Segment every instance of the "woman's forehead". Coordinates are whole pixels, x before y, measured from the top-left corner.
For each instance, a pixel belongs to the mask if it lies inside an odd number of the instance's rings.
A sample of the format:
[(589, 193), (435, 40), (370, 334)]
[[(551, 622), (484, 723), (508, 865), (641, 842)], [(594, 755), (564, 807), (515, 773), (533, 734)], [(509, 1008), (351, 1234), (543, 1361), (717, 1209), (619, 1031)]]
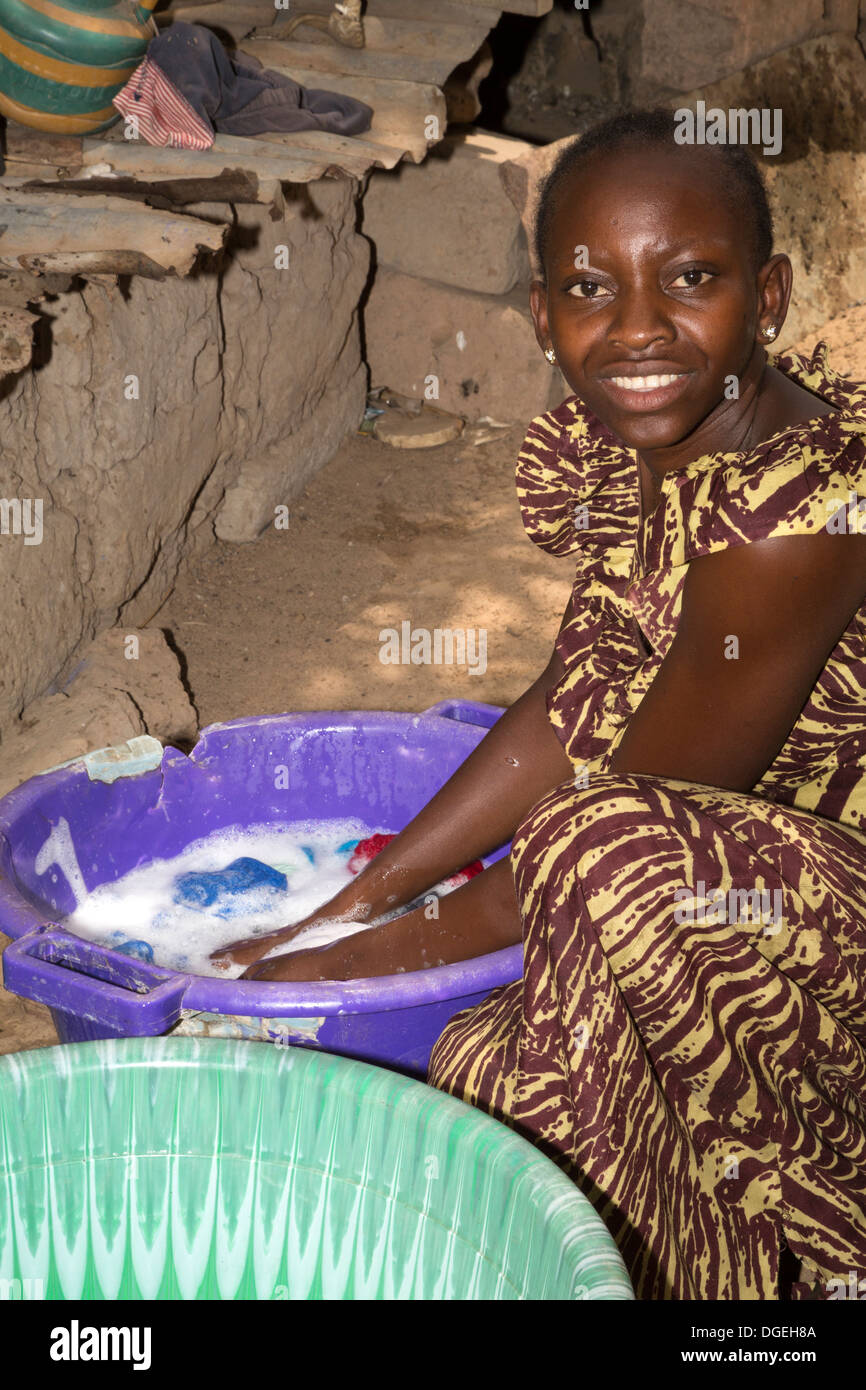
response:
[(615, 242), (642, 230), (649, 235), (655, 233), (658, 242), (678, 240), (692, 232), (703, 236), (714, 232), (714, 239), (725, 245), (742, 225), (742, 212), (738, 213), (731, 187), (718, 160), (669, 158), (663, 147), (656, 158), (656, 150), (616, 152), (605, 158), (594, 157), (572, 171), (558, 192), (551, 222), (552, 242), (571, 241), (583, 227), (592, 230), (597, 240)]

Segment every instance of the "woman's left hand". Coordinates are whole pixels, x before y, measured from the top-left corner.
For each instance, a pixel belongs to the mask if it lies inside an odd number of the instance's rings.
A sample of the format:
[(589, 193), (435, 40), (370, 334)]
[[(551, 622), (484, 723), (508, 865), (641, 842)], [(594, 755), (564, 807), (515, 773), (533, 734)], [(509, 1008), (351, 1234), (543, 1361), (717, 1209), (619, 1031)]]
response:
[(368, 930), (316, 949), (298, 950), (253, 963), (240, 978), (261, 981), (303, 982), (308, 981), (341, 981), (371, 977), (389, 972), (383, 960), (376, 961), (375, 941), (360, 939), (376, 937), (376, 930)]

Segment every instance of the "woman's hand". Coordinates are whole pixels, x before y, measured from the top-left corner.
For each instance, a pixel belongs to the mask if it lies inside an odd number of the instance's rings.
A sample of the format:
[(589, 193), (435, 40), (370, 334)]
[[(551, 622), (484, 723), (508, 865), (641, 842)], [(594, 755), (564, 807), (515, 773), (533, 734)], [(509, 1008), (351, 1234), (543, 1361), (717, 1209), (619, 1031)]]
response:
[(279, 945), (288, 943), (308, 928), (338, 921), (358, 921), (357, 917), (347, 915), (334, 908), (338, 900), (334, 898), (297, 923), (263, 934), (241, 939), (218, 948), (210, 956), (211, 961), (220, 968), (228, 968), (231, 963), (250, 966)]
[(362, 929), (328, 946), (288, 953), (249, 967), (242, 978), (264, 981), (309, 981), (363, 979), (419, 971), (462, 961), (519, 943), (522, 937), (522, 928), (509, 859), (504, 858), (443, 898), (413, 909), (399, 917), (375, 927)]
[(306, 923), (299, 923), (289, 927), (281, 928), (265, 934), (241, 939), (223, 946), (211, 953), (210, 960), (219, 968), (227, 969), (232, 964), (248, 965), (258, 960), (279, 944), (289, 942)]
[(303, 982), (308, 981), (339, 981), (373, 977), (387, 972), (383, 967), (383, 961), (377, 958), (376, 930), (366, 930), (323, 947), (296, 951), (252, 964), (240, 978), (261, 981)]

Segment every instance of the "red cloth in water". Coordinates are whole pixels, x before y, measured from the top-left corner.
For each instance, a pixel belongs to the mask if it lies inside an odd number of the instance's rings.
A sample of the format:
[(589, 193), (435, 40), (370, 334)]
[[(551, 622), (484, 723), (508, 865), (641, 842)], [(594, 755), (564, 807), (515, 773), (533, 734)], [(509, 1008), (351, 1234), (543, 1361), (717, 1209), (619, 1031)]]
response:
[[(348, 862), (349, 871), (356, 875), (395, 838), (395, 834), (383, 834), (379, 833), (361, 840), (355, 848)], [(442, 882), (449, 887), (459, 887), (484, 870), (484, 865), (480, 860), (476, 860)]]

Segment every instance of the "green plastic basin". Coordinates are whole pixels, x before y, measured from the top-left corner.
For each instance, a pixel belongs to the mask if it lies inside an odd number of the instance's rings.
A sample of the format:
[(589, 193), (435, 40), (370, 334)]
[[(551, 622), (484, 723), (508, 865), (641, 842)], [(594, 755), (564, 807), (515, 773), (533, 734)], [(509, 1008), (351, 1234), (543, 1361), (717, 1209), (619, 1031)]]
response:
[(507, 1127), (420, 1082), (363, 1063), (315, 1051), (196, 1039), (121, 1039), (36, 1050), (0, 1058), (0, 1281), (7, 1294), (62, 1299), (632, 1299), (631, 1286), (613, 1241), (586, 1198), (553, 1163)]

